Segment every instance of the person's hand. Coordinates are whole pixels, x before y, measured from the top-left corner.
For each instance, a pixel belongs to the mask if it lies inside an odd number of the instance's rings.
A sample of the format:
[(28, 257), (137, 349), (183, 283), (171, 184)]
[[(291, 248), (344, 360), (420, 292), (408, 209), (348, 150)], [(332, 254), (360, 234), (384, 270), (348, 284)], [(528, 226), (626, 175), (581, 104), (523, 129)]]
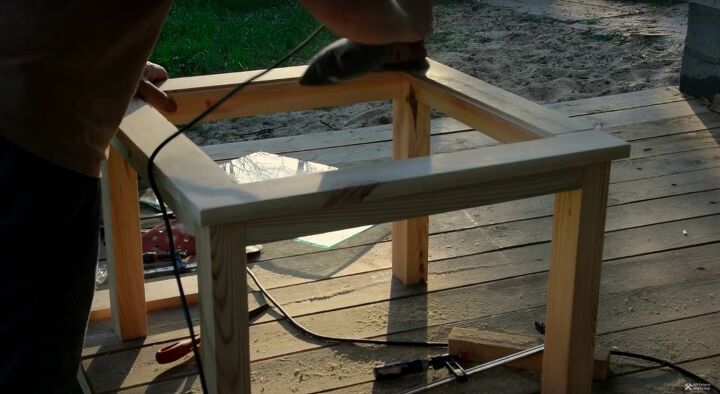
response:
[(148, 61), (146, 64), (142, 77), (138, 85), (135, 96), (142, 99), (147, 103), (160, 110), (167, 112), (175, 112), (177, 109), (177, 105), (174, 100), (156, 86), (154, 84), (168, 79), (167, 71), (161, 66)]
[(426, 49), (423, 41), (394, 43), (381, 45), (365, 45), (342, 38), (338, 40), (321, 50), (312, 60), (299, 82), (302, 86), (315, 86), (331, 84), (359, 77), (371, 71), (393, 70), (398, 71), (408, 71), (416, 73), (424, 73), (430, 67), (426, 59)]

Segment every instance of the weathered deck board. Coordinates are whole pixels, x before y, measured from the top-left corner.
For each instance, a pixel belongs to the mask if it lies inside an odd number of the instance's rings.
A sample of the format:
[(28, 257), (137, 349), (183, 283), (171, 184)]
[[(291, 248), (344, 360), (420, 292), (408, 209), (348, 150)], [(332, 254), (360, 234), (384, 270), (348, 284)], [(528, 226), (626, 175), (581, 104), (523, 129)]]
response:
[[(618, 393), (653, 394), (664, 392), (668, 393), (677, 392), (685, 392), (685, 383), (691, 383), (683, 376), (669, 368), (654, 368), (649, 370), (617, 377), (608, 381), (604, 384), (596, 384), (594, 388), (600, 394)], [(720, 356), (716, 356), (695, 361), (691, 361), (679, 363), (680, 366), (697, 374), (704, 377), (716, 385), (720, 384), (720, 377), (717, 373), (720, 369)]]
[[(390, 160), (392, 151), (391, 144), (392, 133), (388, 126), (379, 126), (360, 130), (328, 133), (321, 133), (292, 137), (277, 138), (275, 142), (264, 140), (204, 147), (205, 152), (217, 160), (233, 158), (261, 150), (273, 153), (281, 153), (298, 159), (321, 162), (325, 164), (346, 167), (356, 163), (364, 163), (375, 160)], [(655, 136), (669, 135), (691, 131), (699, 131), (720, 126), (720, 115), (712, 113), (699, 120), (699, 117), (706, 114), (707, 110), (699, 104), (688, 106), (685, 101), (667, 104), (676, 106), (642, 115), (646, 121), (631, 127), (621, 122), (618, 126), (614, 120), (605, 124), (607, 131), (627, 141)], [(471, 131), (464, 125), (451, 119), (441, 118), (433, 121), (431, 145), (433, 153), (442, 153), (461, 150), (472, 149), (497, 143), (496, 141), (475, 131)], [(684, 114), (676, 127), (663, 127), (657, 130), (656, 121), (675, 117), (678, 112)], [(638, 115), (632, 112), (622, 117), (631, 119)], [(693, 109), (699, 110), (698, 114), (688, 115)]]
[[(551, 105), (566, 114), (603, 125), (615, 135), (633, 142), (633, 157), (613, 165), (598, 323), (599, 342), (679, 362), (713, 381), (719, 382), (720, 344), (720, 334), (720, 225), (720, 115), (708, 112), (699, 101), (682, 97), (675, 88), (662, 88), (644, 92)], [(538, 198), (442, 214), (431, 217), (430, 279), (427, 287), (402, 287), (390, 280), (388, 225), (378, 225), (331, 251), (321, 251), (289, 241), (267, 245), (262, 258), (253, 268), (276, 297), (307, 325), (324, 333), (353, 336), (383, 336), (389, 332), (405, 338), (444, 340), (453, 325), (532, 333), (532, 321), (544, 319), (551, 198)], [(253, 392), (310, 392), (332, 390), (351, 393), (394, 392), (411, 387), (419, 381), (410, 378), (391, 384), (372, 383), (372, 365), (438, 353), (420, 349), (375, 349), (315, 342), (298, 335), (272, 311), (250, 326)], [(125, 392), (175, 392), (200, 391), (192, 362), (160, 367), (153, 362), (153, 352), (169, 340), (187, 335), (177, 310), (150, 314), (150, 337), (124, 344), (111, 337), (106, 323), (90, 327), (83, 364), (96, 393), (126, 388)], [(351, 166), (389, 158), (390, 129), (382, 126), (363, 132), (347, 131), (256, 142), (254, 148), (332, 161)], [(614, 378), (593, 388), (602, 393), (681, 391), (682, 377), (666, 369), (640, 367), (637, 363), (625, 359), (613, 361)], [(498, 369), (463, 386), (455, 385), (452, 392), (536, 392), (539, 375)], [(436, 118), (433, 139), (438, 150), (458, 150), (494, 142), (458, 122)], [(339, 152), (349, 152), (344, 163)]]
[[(312, 161), (334, 166), (347, 168), (379, 161), (389, 160), (392, 149), (390, 141), (384, 141), (345, 147), (337, 147), (286, 153), (285, 155), (302, 160)], [(474, 149), (490, 145), (494, 142), (487, 137), (475, 131), (466, 131), (447, 134), (432, 135), (431, 140), (431, 149), (434, 154)], [(645, 145), (677, 140), (689, 140), (691, 145), (694, 135), (680, 134), (671, 139), (671, 136), (660, 136), (658, 141), (645, 141)], [(701, 130), (696, 132), (698, 136), (708, 138), (719, 135), (716, 127), (711, 131)], [(646, 153), (650, 157), (653, 153)]]
[[(321, 262), (318, 255), (305, 255), (273, 261), (272, 265), (257, 265), (252, 269), (260, 275), (265, 270), (264, 276), (277, 287), (283, 287), (311, 282), (313, 277), (324, 278), (336, 278), (376, 271), (389, 268), (388, 254), (390, 246), (387, 241), (368, 247), (349, 248), (325, 253)], [(550, 217), (544, 217), (464, 230), (460, 232), (444, 233), (431, 236), (430, 243), (430, 256), (432, 261), (467, 256), (497, 250), (550, 241)], [(702, 217), (696, 220), (682, 220), (642, 226), (641, 222), (637, 222), (638, 228), (630, 221), (622, 223), (625, 217), (620, 215), (613, 218), (614, 223), (621, 223), (625, 229), (607, 234), (605, 258), (615, 258), (657, 250), (663, 250), (667, 247), (680, 246), (693, 242), (712, 242), (717, 233), (711, 225), (720, 218)], [(698, 215), (703, 217), (705, 212), (716, 212), (718, 204), (709, 204), (708, 200), (698, 206), (711, 208)], [(650, 244), (633, 245), (633, 240), (628, 237), (645, 237), (646, 242), (653, 242), (658, 245)], [(663, 206), (657, 205), (657, 212), (672, 215), (672, 209), (663, 212)], [(675, 213), (681, 215), (684, 204), (680, 203)], [(296, 289), (282, 290), (277, 289), (281, 292), (300, 291)], [(683, 236), (682, 229), (687, 231), (688, 236)], [(625, 210), (623, 214), (634, 212)], [(645, 212), (641, 209), (635, 212)]]
[[(639, 351), (678, 362), (711, 356), (717, 351), (718, 338), (703, 341), (694, 345), (691, 353), (686, 356), (673, 354), (686, 346), (688, 335), (677, 335), (698, 327), (693, 339), (717, 327), (720, 322), (720, 309), (717, 301), (711, 304), (693, 302), (694, 298), (711, 291), (718, 278), (663, 286), (642, 288), (624, 292), (604, 294), (598, 322), (599, 343), (623, 344), (619, 348)], [(380, 360), (395, 361), (406, 358), (422, 357), (426, 354), (438, 354), (441, 350), (431, 352), (421, 349), (374, 348), (372, 352), (349, 345), (338, 345), (253, 363), (254, 389), (258, 391), (264, 387), (266, 392), (292, 392), (300, 387), (303, 392), (311, 392), (349, 384), (373, 383), (371, 368)], [(461, 322), (440, 325), (408, 332), (402, 337), (416, 339), (426, 337), (433, 340), (444, 340), (453, 325), (491, 329), (522, 331), (532, 335), (532, 322), (544, 317), (544, 307), (536, 307), (493, 316), (488, 316)], [(657, 315), (657, 305), (674, 304), (689, 304), (687, 308), (678, 308), (668, 312), (669, 318)], [(638, 368), (624, 359), (620, 362), (614, 361), (611, 370), (625, 373)], [(192, 373), (191, 365), (182, 365), (165, 376)], [(641, 338), (652, 338), (642, 346), (632, 346)], [(654, 341), (663, 337), (663, 347), (657, 347)], [(628, 312), (628, 301), (637, 308)], [(301, 373), (305, 378), (301, 386), (299, 377)], [(639, 302), (650, 306), (637, 307)], [(669, 332), (673, 335), (663, 336), (663, 332)], [(618, 322), (610, 322), (611, 318)]]
[(684, 101), (688, 98), (676, 87), (661, 87), (635, 92), (613, 95), (613, 100), (609, 100), (604, 96), (551, 104), (545, 106), (557, 110), (571, 117), (596, 113), (615, 111), (625, 109), (629, 109), (679, 101)]
[[(644, 140), (633, 146), (633, 155), (630, 159), (614, 163), (611, 182), (621, 181), (625, 182), (648, 177), (656, 177), (658, 173), (669, 172), (666, 167), (671, 166), (673, 171), (692, 170), (709, 166), (720, 165), (712, 147), (716, 139), (720, 137), (720, 128), (690, 133), (672, 135)], [(516, 215), (512, 220), (536, 216), (527, 211), (532, 208), (542, 210), (548, 215), (552, 210), (552, 200), (547, 196), (534, 199), (518, 201), (448, 213), (433, 217), (431, 227), (433, 233), (474, 226), (482, 224), (485, 217), (496, 218), (496, 222), (502, 221), (502, 217), (487, 215), (488, 211), (507, 208)], [(290, 241), (276, 244), (276, 248), (271, 248), (263, 254), (263, 259), (290, 256), (312, 251), (313, 247)], [(345, 243), (345, 246), (371, 243), (382, 239), (386, 240), (389, 233), (384, 223)], [(94, 309), (104, 307), (107, 303), (107, 296), (97, 296), (94, 303)], [(614, 205), (615, 184), (610, 189), (610, 205)], [(176, 286), (172, 280), (168, 280), (169, 287)], [(680, 186), (674, 193), (684, 193)], [(148, 289), (149, 295), (154, 292)], [(633, 186), (625, 185), (625, 189)]]
[[(636, 181), (631, 180), (610, 185), (610, 206), (647, 199), (707, 190), (719, 184), (720, 169), (713, 167), (709, 169), (643, 179)], [(431, 220), (431, 232), (435, 233), (477, 226), (546, 215), (551, 212), (551, 199), (546, 196), (531, 199), (433, 216)], [(278, 248), (267, 251), (258, 266), (262, 266), (267, 260), (294, 256), (315, 251), (312, 247), (289, 241), (277, 244)], [(382, 224), (344, 243), (343, 247), (364, 246), (370, 243), (388, 240), (389, 228)], [(680, 157), (679, 161), (693, 169), (696, 165), (702, 168), (705, 163), (702, 159), (698, 162), (693, 153), (686, 157)], [(629, 165), (630, 174), (639, 175), (657, 172), (646, 170), (644, 173)], [(666, 157), (661, 157), (662, 164), (667, 167)], [(169, 286), (174, 286), (171, 280), (168, 280)], [(713, 149), (707, 152), (714, 153)]]
[[(201, 148), (210, 156), (216, 160), (224, 160), (259, 151), (281, 154), (306, 150), (312, 150), (364, 144), (379, 142), (389, 142), (392, 138), (392, 125), (382, 125), (358, 129), (342, 130), (260, 140), (256, 140), (205, 146)], [(469, 126), (451, 118), (444, 117), (431, 120), (432, 135), (439, 135), (472, 130)]]
[[(648, 173), (647, 168), (645, 172), (638, 172), (637, 168), (643, 168), (639, 166), (633, 168), (632, 166), (625, 166), (630, 170), (620, 173), (619, 174), (616, 168), (614, 174), (623, 180), (627, 180), (628, 178), (632, 179), (639, 176), (642, 176)], [(454, 213), (446, 215), (440, 215), (439, 219), (434, 221), (435, 225), (433, 226), (435, 231), (437, 231), (437, 223), (458, 223), (458, 214)], [(670, 143), (664, 143), (663, 139), (652, 140), (653, 144), (647, 144), (645, 149), (652, 149), (652, 146), (659, 144), (663, 144), (663, 146), (672, 148), (677, 145)], [(310, 247), (300, 245), (293, 242), (288, 242), (280, 248), (275, 248), (278, 250), (286, 251), (288, 246), (294, 247), (295, 249), (300, 248), (310, 249)], [(703, 164), (685, 157), (680, 157), (680, 160), (690, 161), (692, 165)], [(272, 248), (264, 255), (268, 257), (274, 257)], [(483, 216), (474, 214), (470, 211), (471, 216), (476, 219), (480, 216), (481, 221)], [(523, 211), (519, 211), (518, 217), (522, 218), (524, 213)], [(525, 201), (518, 203), (514, 203), (516, 206), (521, 204), (524, 206), (526, 202)], [(363, 238), (361, 236), (349, 241), (351, 242), (355, 242), (355, 240)], [(653, 172), (651, 167), (649, 175), (653, 176)], [(446, 231), (442, 226), (438, 231)], [(611, 194), (611, 203), (615, 199)], [(641, 165), (644, 163), (642, 162), (636, 163)], [(372, 232), (377, 234), (377, 230)], [(449, 230), (453, 229), (452, 227), (447, 229)], [(480, 209), (484, 209), (487, 207), (479, 208)], [(512, 202), (507, 204), (513, 204)], [(297, 253), (291, 253), (292, 255)], [(611, 188), (611, 193), (613, 192)]]
[(601, 126), (605, 128), (616, 127), (657, 120), (673, 118), (708, 112), (707, 105), (702, 101), (698, 99), (690, 99), (685, 101), (680, 101), (641, 107), (592, 114), (578, 117), (597, 126)]
[[(703, 146), (707, 147), (707, 143), (713, 143), (709, 141), (704, 142), (690, 138), (685, 149), (690, 151), (666, 155), (654, 156), (654, 150), (656, 146), (658, 151), (671, 152), (675, 144), (665, 142), (664, 138), (653, 139), (648, 143), (643, 145), (645, 149), (651, 149), (645, 153), (640, 149), (640, 153), (646, 156), (641, 160), (630, 159), (629, 161), (616, 163), (613, 169), (612, 182), (623, 182), (660, 176), (665, 176), (664, 172), (681, 173), (687, 171), (694, 171), (698, 169), (709, 168), (720, 165), (713, 149), (702, 151)], [(292, 242), (288, 242), (281, 248), (266, 250), (262, 259), (280, 257), (285, 253), (292, 255), (312, 250), (312, 247)], [(441, 214), (433, 226), (433, 231), (438, 231), (438, 224), (448, 223), (456, 226), (458, 215), (450, 212), (451, 217), (444, 218)], [(610, 191), (610, 200), (612, 205), (615, 186), (613, 184)], [(355, 242), (357, 237), (349, 242)], [(692, 150), (701, 150), (693, 153)], [(476, 208), (482, 210), (489, 208)], [(638, 153), (637, 148), (634, 153)], [(278, 249), (281, 254), (277, 254)]]
[[(303, 151), (312, 151), (385, 142), (389, 144), (392, 138), (391, 125), (386, 125), (350, 130), (344, 130), (278, 138), (270, 140), (259, 140), (207, 146), (202, 149), (216, 160), (221, 160), (238, 157), (252, 152), (261, 151), (286, 154)], [(644, 111), (635, 107), (617, 112), (617, 119), (611, 117), (611, 121), (604, 122), (604, 127), (617, 136), (626, 140), (632, 140), (623, 129), (637, 130), (637, 134), (648, 135), (646, 128), (653, 128), (656, 124), (675, 118), (679, 124), (671, 127), (663, 127), (658, 133), (671, 131), (676, 132), (696, 131), (720, 126), (720, 115), (710, 113), (698, 100), (692, 100), (688, 105), (686, 101), (669, 102), (662, 100), (650, 101), (647, 105), (659, 106), (652, 111)], [(436, 135), (459, 133), (471, 130), (469, 126), (450, 118), (439, 118), (432, 121), (432, 135)], [(585, 121), (600, 121), (592, 114), (599, 114), (604, 111), (586, 110), (573, 113)], [(493, 139), (485, 136), (476, 138), (486, 144), (495, 143)], [(602, 102), (609, 102), (612, 107), (617, 109), (612, 101), (603, 98)], [(352, 161), (353, 154), (349, 153), (345, 161)], [(633, 121), (640, 111), (643, 117)], [(377, 148), (369, 150), (381, 150)], [(557, 108), (562, 110), (563, 106)]]
[(720, 128), (680, 134), (665, 137), (658, 137), (636, 141), (632, 146), (633, 154), (632, 158), (639, 158), (656, 156), (673, 153), (686, 152), (717, 147), (720, 140)]
[[(267, 268), (268, 262), (254, 265), (253, 270), (273, 288), (284, 287), (273, 291), (278, 298), (289, 303), (296, 303), (296, 298), (288, 298), (286, 294), (304, 294), (308, 299), (319, 298), (313, 305), (318, 309), (344, 307), (349, 305), (330, 306), (326, 302), (333, 300), (329, 289), (336, 288), (350, 289), (361, 288), (367, 294), (369, 283), (381, 283), (386, 285), (377, 290), (377, 294), (389, 295), (389, 274), (386, 270), (389, 266), (389, 241), (377, 243), (370, 248), (361, 246), (324, 253), (326, 262), (350, 261), (354, 256), (365, 255), (354, 261), (352, 267), (359, 271), (337, 272), (335, 279), (351, 273), (345, 282), (332, 280), (312, 283), (308, 291), (297, 287), (311, 279), (298, 274), (304, 272), (326, 272), (333, 269), (334, 265), (326, 266), (317, 261), (315, 254), (278, 259)], [(479, 253), (485, 253), (498, 248), (511, 248), (521, 245), (549, 241), (548, 227), (550, 218), (546, 216), (512, 223), (493, 225), (468, 229), (464, 233), (434, 234), (431, 238), (431, 255), (433, 260), (464, 257)], [(608, 209), (607, 232), (668, 222), (691, 217), (700, 217), (720, 213), (720, 189), (689, 193), (663, 198), (641, 201), (636, 203), (613, 206)], [(430, 286), (447, 283), (448, 277), (440, 277), (432, 280)], [(671, 242), (678, 233), (670, 233), (667, 241), (661, 239), (657, 242)], [(484, 216), (477, 216), (476, 225), (483, 225)], [(544, 215), (550, 215), (550, 207), (544, 207)], [(364, 269), (369, 270), (367, 275), (356, 275)], [(662, 225), (650, 231), (665, 231)], [(344, 295), (352, 295), (356, 291), (343, 291)], [(169, 281), (167, 287), (172, 291), (174, 283)], [(278, 272), (278, 267), (284, 267), (288, 272)], [(612, 237), (622, 239), (624, 233)], [(469, 284), (476, 278), (468, 277)], [(511, 217), (507, 221), (518, 219)], [(616, 258), (612, 253), (609, 258)], [(438, 276), (431, 271), (431, 276)], [(293, 313), (309, 313), (299, 311)]]
[(673, 118), (656, 120), (642, 123), (606, 128), (605, 131), (611, 133), (617, 137), (628, 141), (632, 141), (642, 139), (695, 131), (700, 131), (720, 127), (720, 114), (712, 112), (703, 112), (705, 113), (695, 114)]
[[(305, 315), (304, 311), (289, 305), (288, 312), (302, 316), (298, 319), (309, 328), (331, 335), (347, 335), (348, 322), (352, 322), (352, 336), (372, 337), (384, 334), (387, 330), (402, 331), (502, 313), (514, 309), (526, 309), (544, 305), (547, 261), (539, 261), (548, 253), (539, 253), (536, 247), (523, 250), (511, 250), (493, 257), (501, 259), (497, 277), (483, 275), (483, 269), (469, 282), (482, 284), (467, 286), (463, 278), (472, 277), (472, 266), (485, 260), (481, 256), (458, 267), (448, 264), (446, 270), (437, 276), (438, 287), (443, 287), (446, 281), (455, 287), (440, 291), (431, 288), (426, 296), (424, 292), (415, 292), (414, 296), (340, 309), (327, 304), (320, 307), (324, 311)], [(711, 257), (718, 252), (718, 245), (713, 244), (680, 255), (689, 263), (677, 268), (678, 253), (655, 254), (656, 260), (650, 265), (642, 255), (637, 261), (643, 266), (633, 269), (627, 269), (636, 261), (632, 258), (605, 262), (601, 293), (605, 295), (642, 289), (675, 287), (667, 296), (689, 295), (692, 289), (695, 298), (712, 289), (720, 278), (720, 261)], [(316, 348), (322, 345), (297, 339), (296, 332), (282, 323), (257, 324), (251, 328), (251, 358), (255, 360)], [(646, 239), (655, 233), (666, 232), (656, 228), (645, 228), (644, 234), (639, 236), (609, 233), (606, 242), (606, 259), (619, 252), (616, 245), (619, 240), (623, 249), (633, 249), (630, 255), (644, 252), (644, 245), (637, 248), (625, 240)], [(137, 354), (132, 351), (108, 355), (105, 362), (110, 365), (123, 365), (129, 356), (138, 365), (152, 365), (154, 352), (164, 345), (144, 347)], [(689, 232), (700, 233), (699, 243), (707, 242), (706, 233), (720, 220), (720, 216), (713, 216), (702, 229), (690, 228)], [(638, 312), (643, 309), (656, 318), (658, 303), (629, 304)], [(711, 307), (710, 311), (719, 310), (720, 299), (703, 304), (683, 306), (679, 312), (685, 312), (689, 309)], [(128, 376), (127, 385), (145, 383), (143, 374)], [(360, 289), (359, 298), (366, 293), (359, 284), (349, 287), (338, 285), (334, 289)], [(624, 300), (633, 298), (626, 295), (622, 303), (612, 305), (614, 309), (629, 307)], [(708, 241), (720, 242), (720, 229), (715, 228), (715, 236)], [(690, 286), (678, 287), (678, 278), (691, 282)], [(94, 375), (100, 381), (114, 381), (106, 375)], [(168, 366), (153, 366), (153, 373), (166, 370)], [(279, 291), (273, 291), (276, 298), (284, 300)], [(412, 308), (421, 305), (427, 306), (427, 313), (419, 313), (426, 308)], [(607, 297), (602, 296), (601, 307), (603, 311)], [(633, 317), (627, 324), (637, 324), (639, 320)], [(708, 284), (701, 286), (696, 283), (708, 279)], [(694, 310), (698, 313), (707, 313), (706, 309)], [(620, 323), (615, 315), (615, 330)], [(376, 281), (381, 287), (389, 282)], [(661, 303), (671, 303), (672, 299), (667, 298)], [(117, 370), (113, 368), (108, 373), (117, 374)], [(305, 303), (312, 308), (315, 301)], [(705, 267), (703, 271), (696, 270), (697, 266)], [(467, 300), (467, 294), (473, 294), (473, 298)], [(92, 361), (85, 361), (86, 365), (92, 366)], [(690, 238), (677, 234), (676, 238)], [(649, 245), (657, 245), (650, 238)], [(432, 274), (435, 267), (431, 264), (430, 269)], [(411, 295), (401, 293), (395, 297)], [(663, 319), (671, 313), (665, 311)], [(495, 281), (503, 277), (511, 279)], [(659, 244), (666, 246), (667, 240)], [(310, 298), (317, 295), (309, 293)]]
[[(356, 275), (342, 276), (305, 285), (288, 274), (286, 287), (274, 289), (273, 293), (293, 314), (307, 315), (318, 311), (342, 308), (386, 300), (390, 294), (394, 297), (422, 294), (426, 291), (436, 291), (515, 276), (544, 271), (547, 267), (548, 246), (546, 242), (540, 244), (516, 247), (531, 242), (521, 234), (501, 245), (488, 244), (474, 245), (475, 236), (470, 233), (457, 235), (454, 241), (472, 244), (475, 249), (465, 251), (460, 248), (446, 251), (443, 244), (440, 249), (442, 260), (433, 260), (430, 266), (430, 282), (427, 288), (391, 286), (388, 257), (380, 253), (373, 253), (355, 264), (374, 260), (382, 269)], [(663, 245), (655, 249), (686, 247), (720, 240), (720, 230), (712, 229), (712, 223), (720, 218), (713, 216), (704, 219), (709, 229), (689, 221), (672, 221), (656, 225), (618, 231), (608, 234), (605, 256), (611, 260), (644, 253), (647, 246), (637, 247), (627, 240), (641, 238), (647, 241), (652, 249), (654, 245)], [(91, 335), (85, 352), (85, 356), (117, 349), (125, 345), (117, 340), (108, 342), (109, 331), (97, 333), (97, 338)], [(166, 327), (159, 333), (153, 333), (146, 339), (145, 344), (157, 343), (183, 333), (182, 324), (177, 324), (174, 331)], [(522, 221), (518, 226), (504, 230), (505, 234), (513, 234), (515, 229), (529, 228)], [(289, 268), (303, 269), (297, 265), (297, 259), (288, 259)], [(278, 315), (270, 315), (257, 320), (262, 322), (276, 319)], [(532, 228), (549, 228), (549, 219), (544, 223)], [(701, 207), (708, 206), (712, 208), (719, 204), (694, 204)], [(308, 267), (312, 267), (314, 259), (306, 259)], [(682, 236), (682, 228), (688, 232), (688, 236)], [(623, 211), (632, 218), (633, 211)], [(493, 252), (499, 245), (505, 249)], [(104, 342), (103, 347), (97, 347), (99, 342)], [(698, 199), (694, 201), (715, 201), (704, 199)], [(641, 209), (635, 212), (645, 212)]]
[[(647, 394), (682, 392), (687, 381), (682, 375), (668, 368), (653, 368), (648, 370), (626, 375), (615, 377), (603, 382), (594, 382), (593, 392), (601, 394), (620, 393)], [(452, 393), (465, 394), (489, 393), (522, 394), (536, 393), (539, 389), (538, 375), (528, 372), (511, 371), (506, 369), (489, 371), (463, 385), (452, 385)], [(418, 383), (417, 377), (400, 380), (394, 384), (389, 382), (380, 384), (370, 383), (364, 383), (346, 386), (326, 392), (331, 393), (356, 394), (372, 392), (380, 394), (385, 393), (396, 393), (412, 387)], [(185, 393), (199, 391), (199, 382), (192, 376), (132, 389), (125, 390), (121, 393), (143, 393), (148, 392), (171, 393)], [(679, 363), (680, 366), (707, 378), (715, 384), (720, 384), (720, 376), (714, 375), (713, 372), (720, 370), (720, 356)], [(448, 392), (447, 388), (443, 391), (430, 391), (430, 393), (437, 393)]]
[[(688, 381), (681, 374), (668, 368), (652, 368), (652, 369), (622, 376), (614, 377), (605, 381), (593, 383), (593, 393), (605, 394), (614, 393), (649, 394), (666, 393), (677, 393), (684, 392), (684, 386)], [(539, 389), (537, 382), (538, 377), (526, 372), (522, 373), (505, 369), (490, 371), (464, 384), (457, 384), (447, 387), (443, 390), (431, 390), (427, 393), (446, 393), (451, 389), (453, 393), (467, 394), (486, 393), (527, 394), (536, 393)], [(404, 381), (403, 384), (379, 384), (367, 383), (345, 387), (327, 392), (331, 393), (355, 394), (372, 392), (381, 394), (386, 393), (396, 393), (412, 387), (411, 383), (418, 384), (416, 380), (411, 382)], [(720, 369), (720, 357), (712, 357), (705, 359), (679, 363), (680, 366), (704, 376), (711, 376), (713, 372)], [(171, 388), (169, 383), (164, 387)]]

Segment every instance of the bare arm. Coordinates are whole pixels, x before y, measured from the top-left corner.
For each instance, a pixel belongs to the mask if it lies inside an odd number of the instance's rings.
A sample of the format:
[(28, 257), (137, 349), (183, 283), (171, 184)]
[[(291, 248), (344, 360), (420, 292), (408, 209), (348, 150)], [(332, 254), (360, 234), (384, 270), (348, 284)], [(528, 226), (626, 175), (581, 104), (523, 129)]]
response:
[(432, 17), (431, 0), (298, 0), (312, 15), (336, 34), (354, 41), (366, 44), (379, 44), (420, 41), (432, 31)]

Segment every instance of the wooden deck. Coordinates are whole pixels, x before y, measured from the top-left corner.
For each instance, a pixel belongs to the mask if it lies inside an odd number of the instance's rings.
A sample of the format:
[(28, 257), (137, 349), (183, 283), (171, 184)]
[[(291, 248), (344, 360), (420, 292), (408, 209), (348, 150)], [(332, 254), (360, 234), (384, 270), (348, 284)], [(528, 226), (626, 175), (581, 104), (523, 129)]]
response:
[[(709, 112), (700, 100), (683, 96), (674, 88), (660, 88), (640, 92), (555, 104), (550, 107), (598, 126), (632, 143), (632, 158), (614, 163), (612, 169), (597, 333), (599, 344), (671, 360), (720, 385), (720, 114)], [(551, 228), (552, 196), (536, 198), (431, 216), (429, 285), (407, 287), (390, 278), (390, 224), (380, 224), (328, 251), (291, 241), (268, 244), (252, 269), (274, 296), (307, 327), (328, 335), (445, 341), (451, 328), (457, 326), (533, 334), (533, 321), (543, 321)], [(309, 392), (378, 393), (403, 391), (445, 373), (438, 371), (389, 383), (373, 383), (373, 365), (442, 353), (442, 349), (385, 348), (323, 343), (303, 337), (271, 311), (253, 322), (250, 328), (253, 392), (274, 393)], [(169, 342), (188, 335), (179, 308), (149, 314), (149, 336), (143, 341), (119, 342), (107, 322), (92, 323), (87, 333), (82, 367), (93, 393), (117, 392), (182, 393), (200, 391), (194, 363), (190, 357), (169, 365), (155, 364), (154, 353)], [(384, 126), (208, 147), (206, 151), (214, 158), (226, 158), (263, 150), (344, 168), (391, 158), (391, 128)], [(595, 383), (595, 393), (685, 393), (685, 379), (674, 371), (629, 359), (612, 357), (610, 380)], [(472, 377), (468, 383), (445, 386), (444, 392), (491, 393), (531, 393), (539, 391), (539, 374), (499, 369)], [(456, 121), (443, 118), (433, 120), (432, 152), (436, 153), (471, 149), (494, 142)], [(252, 293), (250, 308), (259, 295)]]

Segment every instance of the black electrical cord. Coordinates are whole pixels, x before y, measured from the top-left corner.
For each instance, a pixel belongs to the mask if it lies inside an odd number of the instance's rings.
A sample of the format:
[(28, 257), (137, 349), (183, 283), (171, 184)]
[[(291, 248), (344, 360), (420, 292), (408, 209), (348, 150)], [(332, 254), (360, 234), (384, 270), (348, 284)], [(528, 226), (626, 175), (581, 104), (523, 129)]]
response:
[[(656, 363), (675, 370), (698, 383), (705, 385), (716, 392), (720, 394), (720, 389), (716, 386), (705, 379), (677, 365), (667, 361), (650, 356), (629, 352), (617, 350), (611, 350), (609, 354), (620, 356), (640, 359)], [(403, 393), (416, 393), (423, 392), (432, 388), (438, 387), (442, 385), (456, 381), (460, 381), (457, 377), (453, 378), (448, 378), (428, 383), (414, 388), (408, 391), (404, 391)], [(472, 371), (472, 367), (469, 371), (468, 372)], [(536, 327), (538, 327), (537, 322), (536, 323)]]
[[(673, 369), (690, 378), (707, 385), (720, 394), (720, 389), (716, 386), (703, 378), (679, 366), (668, 361), (645, 355), (631, 352), (616, 350), (611, 350), (610, 353), (614, 355), (631, 358), (635, 358), (655, 363)], [(537, 321), (535, 321), (534, 326), (537, 332), (542, 335), (545, 335), (545, 324)]]
[(671, 368), (688, 377), (698, 382), (708, 386), (720, 394), (720, 388), (694, 373), (668, 361), (667, 361), (650, 356), (629, 352), (617, 350), (611, 350), (609, 354), (625, 357), (634, 358), (656, 363), (665, 367)]
[(198, 123), (238, 92), (255, 80), (281, 65), (300, 51), (322, 31), (323, 26), (321, 25), (295, 48), (267, 69), (256, 74), (244, 82), (240, 83), (185, 125), (162, 141), (149, 156), (147, 164), (147, 179), (158, 200), (169, 241), (169, 249), (173, 263), (173, 272), (177, 282), (181, 303), (191, 340), (192, 349), (197, 365), (203, 393), (208, 393), (207, 386), (190, 313), (180, 276), (178, 261), (168, 213), (161, 194), (156, 182), (154, 171), (154, 161), (161, 150), (176, 137), (185, 132)]
[(448, 344), (444, 342), (426, 342), (412, 341), (390, 340), (384, 340), (357, 338), (336, 337), (319, 334), (308, 329), (295, 320), (270, 294), (262, 285), (252, 271), (246, 266), (247, 273), (266, 299), (270, 301), (287, 320), (293, 326), (305, 334), (318, 339), (333, 342), (345, 343), (366, 344), (390, 346), (425, 347), (441, 348), (447, 348)]

